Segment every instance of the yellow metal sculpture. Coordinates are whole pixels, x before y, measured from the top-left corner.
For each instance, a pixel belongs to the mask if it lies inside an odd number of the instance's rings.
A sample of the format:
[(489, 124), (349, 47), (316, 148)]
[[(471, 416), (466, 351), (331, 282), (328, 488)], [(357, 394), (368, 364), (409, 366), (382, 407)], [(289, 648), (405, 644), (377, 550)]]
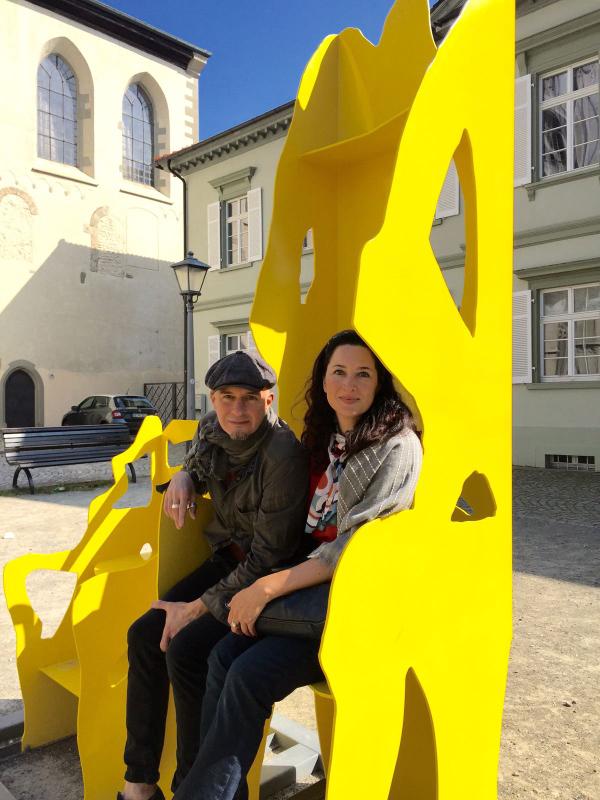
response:
[[(354, 326), (393, 373), (423, 424), (425, 460), (413, 510), (366, 525), (354, 536), (336, 571), (321, 657), (329, 686), (314, 687), (330, 800), (490, 800), (495, 797), (502, 708), (511, 630), (509, 316), (511, 273), (514, 4), (504, 0), (470, 0), (438, 51), (431, 37), (427, 0), (396, 0), (377, 47), (353, 29), (325, 40), (307, 67), (277, 175), (270, 239), (250, 323), (260, 350), (279, 372), (281, 414), (294, 423), (293, 407), (317, 352), (331, 333)], [(190, 438), (195, 423), (172, 423), (164, 432), (157, 418), (146, 420), (132, 448), (113, 461), (114, 486), (90, 505), (88, 530), (73, 551), (20, 558), (5, 567), (5, 593), (17, 634), (17, 660), (25, 707), (24, 746), (37, 746), (77, 731), (86, 800), (111, 798), (123, 774), (127, 628), (157, 597), (206, 557), (201, 527), (210, 510), (207, 498), (199, 505), (198, 522), (178, 531), (160, 516), (161, 499), (155, 492), (145, 508), (114, 509), (127, 487), (126, 463), (148, 453), (152, 464), (152, 487), (171, 478), (167, 444)], [(451, 158), (456, 163), (464, 196), (466, 228), (465, 288), (460, 310), (453, 303), (428, 241), (434, 209)], [(25, 576), (38, 568), (75, 572), (78, 582), (66, 616), (54, 636), (46, 639), (25, 591)], [(316, 274), (304, 304), (300, 296), (300, 257), (303, 237), (313, 228)], [(168, 782), (173, 766), (172, 718), (160, 772)], [(249, 779), (252, 800), (257, 800), (259, 758)], [(494, 42), (494, 83), (489, 78), (490, 31)], [(461, 495), (471, 510), (455, 506)], [(149, 543), (151, 555), (139, 553)]]
[[(315, 355), (332, 332), (354, 326), (392, 372), (423, 422), (425, 459), (413, 510), (365, 525), (353, 538), (336, 571), (320, 658), (335, 702), (335, 720), (328, 776), (328, 799), (485, 800), (495, 799), (503, 702), (511, 633), (510, 295), (511, 291), (514, 38), (514, 4), (504, 0), (470, 0), (437, 51), (431, 36), (427, 0), (398, 0), (390, 13), (380, 43), (375, 48), (354, 29), (325, 40), (309, 64), (301, 83), (294, 117), (279, 164), (269, 242), (252, 313), (252, 329), (261, 352), (280, 373), (280, 414), (289, 419)], [(465, 205), (466, 249), (464, 293), (460, 310), (453, 302), (428, 240), (436, 204), (451, 158), (457, 166)], [(304, 304), (300, 299), (300, 258), (303, 236), (313, 229), (315, 276)], [(490, 34), (493, 38), (494, 80), (492, 89), (488, 70)], [(461, 495), (472, 512), (455, 507)]]

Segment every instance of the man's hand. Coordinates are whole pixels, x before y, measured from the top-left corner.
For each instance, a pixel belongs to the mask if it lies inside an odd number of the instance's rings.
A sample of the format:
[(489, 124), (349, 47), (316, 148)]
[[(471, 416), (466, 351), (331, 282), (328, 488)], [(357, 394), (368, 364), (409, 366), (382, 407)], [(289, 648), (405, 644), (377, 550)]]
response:
[(263, 579), (259, 579), (252, 585), (236, 593), (232, 598), (229, 604), (229, 610), (228, 623), (233, 633), (254, 637), (257, 635), (255, 629), (255, 622), (270, 598)]
[(200, 598), (192, 602), (172, 602), (159, 600), (152, 603), (151, 608), (163, 610), (166, 612), (166, 618), (160, 645), (161, 651), (166, 652), (170, 642), (183, 627), (209, 610)]
[(191, 518), (195, 520), (195, 512), (196, 508), (195, 499), (195, 488), (191, 477), (185, 470), (181, 470), (174, 475), (164, 496), (164, 501), (163, 505), (165, 514), (173, 520), (177, 529), (181, 529), (184, 523), (186, 512), (189, 511)]

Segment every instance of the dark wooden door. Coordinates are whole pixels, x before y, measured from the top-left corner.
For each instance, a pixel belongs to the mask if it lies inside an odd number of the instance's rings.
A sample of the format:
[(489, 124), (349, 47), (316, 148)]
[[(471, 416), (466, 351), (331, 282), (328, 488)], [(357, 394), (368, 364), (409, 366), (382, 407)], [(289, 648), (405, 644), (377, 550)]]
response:
[(35, 387), (32, 378), (23, 370), (16, 370), (9, 375), (5, 385), (5, 414), (7, 427), (23, 427), (35, 425)]

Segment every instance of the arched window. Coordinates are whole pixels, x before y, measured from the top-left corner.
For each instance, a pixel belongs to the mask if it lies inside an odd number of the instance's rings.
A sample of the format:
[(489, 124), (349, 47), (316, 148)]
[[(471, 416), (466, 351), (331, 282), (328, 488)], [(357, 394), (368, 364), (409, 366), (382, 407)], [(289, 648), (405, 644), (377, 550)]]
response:
[(130, 180), (146, 184), (153, 185), (154, 128), (152, 104), (148, 96), (139, 84), (131, 84), (123, 96), (123, 171), (124, 177)]
[(58, 54), (51, 54), (42, 61), (38, 68), (37, 84), (38, 88), (38, 153), (40, 157), (72, 165), (77, 165), (77, 80), (70, 66)]

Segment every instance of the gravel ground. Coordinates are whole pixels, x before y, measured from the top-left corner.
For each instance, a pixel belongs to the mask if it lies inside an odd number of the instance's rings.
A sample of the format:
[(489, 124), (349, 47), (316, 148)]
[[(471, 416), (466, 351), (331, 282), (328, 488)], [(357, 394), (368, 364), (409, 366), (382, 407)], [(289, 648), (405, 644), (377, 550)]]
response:
[[(600, 630), (600, 474), (556, 472), (536, 469), (516, 468), (514, 475), (514, 634), (505, 707), (499, 780), (499, 800), (598, 800), (600, 796)], [(0, 565), (21, 553), (71, 548), (83, 531), (92, 491), (0, 497)], [(70, 740), (0, 763), (0, 778), (18, 800), (81, 800), (81, 785), (74, 743)], [(21, 704), (14, 660), (14, 637), (6, 609), (0, 606), (0, 641), (7, 656), (0, 665), (0, 714)], [(278, 706), (278, 712), (314, 728), (311, 692), (304, 688)], [(45, 623), (56, 625), (68, 594), (68, 587), (56, 585), (45, 588)], [(128, 503), (141, 502), (148, 485), (143, 479), (132, 490)], [(103, 464), (86, 468), (86, 480), (95, 479)], [(8, 487), (6, 478), (0, 466), (0, 490)], [(299, 789), (299, 785), (276, 797), (283, 800)], [(56, 473), (48, 470), (47, 482), (55, 484)], [(72, 479), (81, 482), (81, 467)], [(59, 476), (64, 486), (69, 476), (64, 473)], [(8, 531), (15, 538), (3, 539)]]

